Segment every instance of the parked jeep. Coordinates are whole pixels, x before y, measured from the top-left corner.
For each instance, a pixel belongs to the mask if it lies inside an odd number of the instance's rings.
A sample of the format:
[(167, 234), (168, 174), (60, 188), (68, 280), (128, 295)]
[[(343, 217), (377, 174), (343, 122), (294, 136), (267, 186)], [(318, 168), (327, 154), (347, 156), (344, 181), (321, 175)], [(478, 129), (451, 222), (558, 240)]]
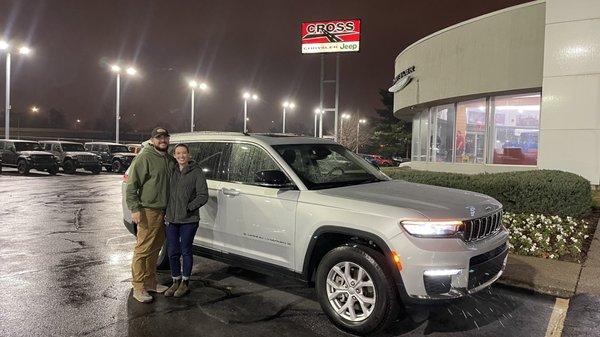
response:
[[(413, 183), (391, 179), (351, 151), (332, 141), (318, 138), (229, 133), (187, 133), (171, 135), (171, 144), (187, 143), (192, 157), (202, 169), (207, 179), (209, 190), (209, 201), (200, 210), (200, 224), (194, 243), (196, 254), (245, 268), (294, 277), (315, 285), (317, 297), (324, 312), (335, 325), (346, 331), (357, 334), (367, 334), (383, 329), (398, 317), (400, 306), (460, 298), (487, 288), (502, 275), (506, 262), (508, 233), (502, 225), (502, 205), (491, 197), (477, 193)], [(135, 235), (136, 228), (123, 198), (124, 225)], [(168, 267), (164, 246), (159, 259), (159, 267)], [(122, 187), (124, 196), (128, 176), (126, 172)]]
[(59, 159), (60, 165), (65, 173), (69, 174), (73, 174), (77, 169), (81, 168), (94, 174), (99, 174), (102, 169), (100, 156), (85, 150), (83, 144), (74, 142), (62, 141), (42, 141), (40, 142), (46, 151), (50, 152), (56, 156)]
[(85, 148), (86, 150), (101, 156), (102, 166), (104, 166), (107, 172), (113, 172), (122, 173), (127, 169), (136, 155), (130, 152), (127, 146), (118, 143), (102, 142), (90, 142), (85, 144)]
[(16, 167), (19, 174), (26, 175), (33, 169), (40, 171), (47, 171), (49, 174), (54, 175), (58, 172), (59, 168), (58, 161), (52, 153), (43, 150), (42, 146), (38, 142), (21, 140), (0, 140), (0, 154), (2, 166), (11, 167)]

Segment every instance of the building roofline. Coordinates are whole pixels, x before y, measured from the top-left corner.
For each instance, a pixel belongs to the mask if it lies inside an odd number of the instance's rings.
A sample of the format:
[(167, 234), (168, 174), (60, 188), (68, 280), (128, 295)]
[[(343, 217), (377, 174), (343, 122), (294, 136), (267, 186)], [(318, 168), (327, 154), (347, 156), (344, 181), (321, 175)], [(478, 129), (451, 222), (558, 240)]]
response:
[(419, 44), (425, 41), (449, 31), (480, 20), (500, 14), (527, 7), (541, 4), (547, 2), (544, 0), (537, 0), (529, 2), (509, 7), (502, 9), (469, 19), (435, 32), (422, 38), (411, 44), (404, 49), (395, 57), (395, 63), (401, 55), (410, 49)]

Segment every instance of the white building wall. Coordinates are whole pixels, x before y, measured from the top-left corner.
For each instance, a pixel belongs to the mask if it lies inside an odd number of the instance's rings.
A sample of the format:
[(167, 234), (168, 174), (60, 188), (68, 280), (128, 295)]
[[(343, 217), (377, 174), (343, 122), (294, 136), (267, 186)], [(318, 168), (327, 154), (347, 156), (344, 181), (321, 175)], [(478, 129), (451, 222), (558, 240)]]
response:
[(541, 112), (538, 166), (542, 169), (557, 169), (576, 173), (581, 175), (595, 185), (600, 185), (600, 0), (546, 0), (546, 20)]

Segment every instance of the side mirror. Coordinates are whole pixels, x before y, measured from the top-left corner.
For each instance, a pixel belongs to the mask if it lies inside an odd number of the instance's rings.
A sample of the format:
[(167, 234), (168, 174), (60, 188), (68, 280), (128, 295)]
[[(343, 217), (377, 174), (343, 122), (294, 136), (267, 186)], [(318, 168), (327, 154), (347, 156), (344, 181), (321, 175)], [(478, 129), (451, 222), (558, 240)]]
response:
[(293, 185), (282, 171), (278, 170), (268, 170), (266, 171), (260, 171), (255, 174), (255, 181), (259, 186), (279, 188), (289, 187), (293, 186)]

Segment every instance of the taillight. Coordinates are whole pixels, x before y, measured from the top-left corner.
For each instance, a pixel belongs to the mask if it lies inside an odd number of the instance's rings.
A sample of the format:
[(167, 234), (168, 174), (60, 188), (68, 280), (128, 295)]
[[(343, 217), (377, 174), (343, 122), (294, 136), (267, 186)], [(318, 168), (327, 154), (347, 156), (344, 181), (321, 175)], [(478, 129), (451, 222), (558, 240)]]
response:
[(128, 175), (129, 174), (125, 173), (122, 178), (123, 182), (126, 183), (128, 182)]

